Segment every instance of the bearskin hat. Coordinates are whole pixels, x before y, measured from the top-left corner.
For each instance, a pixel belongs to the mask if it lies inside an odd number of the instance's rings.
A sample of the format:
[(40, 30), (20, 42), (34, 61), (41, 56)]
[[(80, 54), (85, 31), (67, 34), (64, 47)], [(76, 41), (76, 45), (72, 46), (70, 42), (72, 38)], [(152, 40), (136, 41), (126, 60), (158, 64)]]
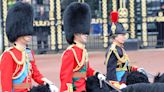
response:
[(33, 9), (31, 5), (27, 3), (19, 2), (18, 2), (12, 6), (9, 10), (7, 15), (6, 24), (6, 33), (9, 41), (13, 43), (14, 42), (16, 41), (18, 37), (23, 36), (29, 35), (33, 35)]
[(64, 12), (64, 16), (63, 14), (64, 20), (64, 27), (63, 25), (65, 33), (67, 42), (70, 44), (75, 43), (73, 42), (74, 36), (74, 34), (79, 33), (85, 34), (89, 34), (90, 28), (91, 19), (91, 15), (90, 8), (88, 4), (84, 3), (72, 2), (74, 3), (72, 3), (68, 6), (67, 7), (65, 11)]

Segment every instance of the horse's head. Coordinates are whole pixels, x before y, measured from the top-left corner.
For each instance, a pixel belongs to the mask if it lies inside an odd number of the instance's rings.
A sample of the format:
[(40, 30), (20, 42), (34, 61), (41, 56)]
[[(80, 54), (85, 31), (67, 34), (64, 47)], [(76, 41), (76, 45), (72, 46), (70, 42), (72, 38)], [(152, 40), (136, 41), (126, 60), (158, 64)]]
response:
[(48, 84), (44, 85), (35, 86), (28, 92), (51, 92), (49, 88), (49, 85)]
[(136, 71), (132, 71), (134, 72), (130, 72), (127, 76), (126, 83), (127, 85), (139, 83), (149, 83), (148, 77), (144, 74), (140, 72)]
[(154, 77), (154, 82), (157, 82), (164, 83), (164, 72), (162, 75), (159, 73), (158, 72), (157, 76)]

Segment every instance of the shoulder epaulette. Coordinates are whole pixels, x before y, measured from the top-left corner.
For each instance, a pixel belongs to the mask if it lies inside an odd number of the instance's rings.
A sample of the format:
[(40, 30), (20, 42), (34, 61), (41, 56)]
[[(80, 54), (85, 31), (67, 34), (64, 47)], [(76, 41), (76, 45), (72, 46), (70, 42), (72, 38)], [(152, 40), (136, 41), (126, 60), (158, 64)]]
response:
[(61, 59), (67, 50), (71, 50), (71, 48), (75, 45), (71, 45), (67, 47), (67, 48), (63, 53), (61, 57)]
[(1, 60), (1, 59), (4, 53), (11, 50), (12, 49), (14, 48), (12, 47), (10, 47), (6, 49), (0, 56), (0, 62)]
[(110, 50), (115, 50), (116, 49), (116, 45), (114, 44), (112, 44)]
[(62, 56), (62, 58), (64, 54), (67, 50), (71, 50), (74, 56), (75, 60), (77, 64), (78, 65), (74, 68), (76, 69), (73, 69), (73, 73), (74, 72), (78, 70), (83, 66), (85, 62), (85, 58), (86, 52), (83, 51), (82, 58), (82, 60), (80, 61), (78, 60), (76, 52), (73, 47), (74, 46), (76, 45), (71, 45), (69, 46), (68, 46), (66, 50), (63, 52)]
[(117, 49), (113, 50), (114, 53), (116, 57), (120, 62), (124, 63), (126, 58), (128, 57), (124, 58), (125, 54), (126, 55), (124, 51), (124, 49), (122, 49), (123, 53), (123, 57), (120, 57), (118, 52)]

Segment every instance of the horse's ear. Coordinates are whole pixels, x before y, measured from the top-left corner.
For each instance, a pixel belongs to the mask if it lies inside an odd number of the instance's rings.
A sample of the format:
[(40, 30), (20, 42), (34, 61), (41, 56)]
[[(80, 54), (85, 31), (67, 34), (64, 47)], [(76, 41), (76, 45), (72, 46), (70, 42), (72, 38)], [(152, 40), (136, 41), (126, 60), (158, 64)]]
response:
[(154, 78), (154, 82), (159, 82), (160, 77), (160, 73), (158, 73)]
[(49, 84), (47, 83), (46, 82), (46, 87), (50, 88), (49, 87)]

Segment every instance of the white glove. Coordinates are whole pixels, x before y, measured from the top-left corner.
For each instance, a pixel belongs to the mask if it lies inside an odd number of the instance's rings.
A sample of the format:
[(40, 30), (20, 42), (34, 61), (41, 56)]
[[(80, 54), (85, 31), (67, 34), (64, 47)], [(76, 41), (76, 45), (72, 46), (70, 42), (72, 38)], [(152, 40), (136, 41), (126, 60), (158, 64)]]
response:
[(147, 75), (146, 70), (145, 72), (144, 68), (138, 68), (137, 71), (142, 73), (146, 75)]
[(102, 74), (99, 73), (97, 77), (98, 77), (98, 79), (102, 81), (106, 80), (106, 77)]
[(123, 83), (123, 84), (120, 85), (120, 89), (126, 88), (127, 86), (127, 85)]
[(59, 92), (58, 88), (52, 83), (54, 82), (52, 82), (46, 78), (44, 78), (40, 79), (44, 81), (44, 84), (48, 83), (46, 84), (48, 84), (51, 91), (52, 92)]
[(51, 92), (59, 92), (59, 89), (53, 84), (49, 84), (49, 89), (50, 87)]

